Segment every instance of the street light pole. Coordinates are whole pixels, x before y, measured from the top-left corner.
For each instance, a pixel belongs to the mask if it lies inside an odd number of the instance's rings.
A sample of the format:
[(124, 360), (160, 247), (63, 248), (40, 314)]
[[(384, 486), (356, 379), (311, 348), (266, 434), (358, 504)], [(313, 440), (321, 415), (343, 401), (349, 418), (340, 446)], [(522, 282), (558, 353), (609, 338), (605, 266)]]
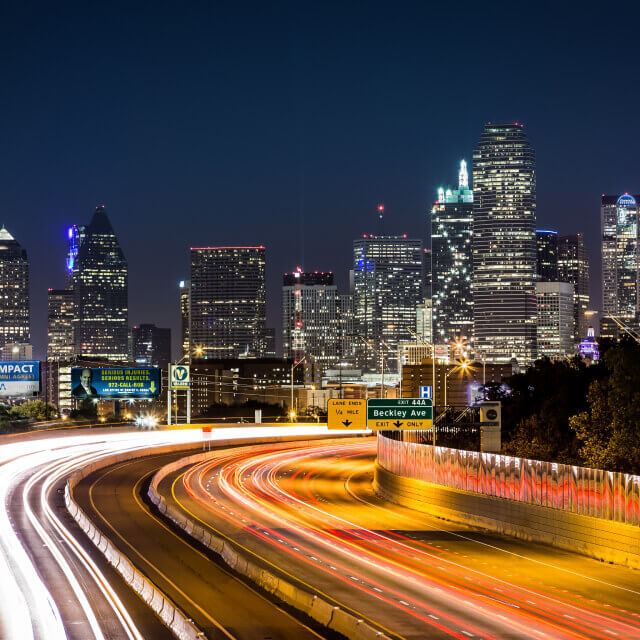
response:
[(292, 418), (292, 422), (295, 414), (293, 407), (294, 395), (294, 372), (295, 368), (301, 364), (307, 359), (305, 355), (301, 360), (296, 363), (292, 364), (291, 369), (291, 389), (290, 412), (290, 417)]

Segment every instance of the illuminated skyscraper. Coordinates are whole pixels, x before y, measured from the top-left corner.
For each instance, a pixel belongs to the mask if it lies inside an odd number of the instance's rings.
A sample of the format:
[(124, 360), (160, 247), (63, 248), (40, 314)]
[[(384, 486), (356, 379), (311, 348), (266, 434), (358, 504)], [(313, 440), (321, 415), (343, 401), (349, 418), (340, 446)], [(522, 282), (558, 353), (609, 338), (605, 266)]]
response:
[(98, 206), (89, 224), (84, 229), (84, 235), (72, 265), (74, 310), (73, 329), (75, 355), (87, 358), (103, 358), (114, 361), (127, 361), (129, 352), (128, 345), (128, 271), (127, 262), (103, 206)]
[(639, 196), (623, 195), (603, 195), (601, 205), (602, 257), (602, 279), (603, 313), (601, 328), (601, 337), (618, 337), (619, 333), (617, 325), (611, 320), (611, 316), (618, 318), (622, 323), (638, 329), (640, 251), (638, 233)]
[(73, 311), (74, 297), (72, 289), (48, 289), (48, 326), (47, 359), (57, 361), (68, 360), (74, 356), (73, 325)]
[(248, 357), (264, 357), (266, 345), (265, 247), (208, 247), (191, 249), (190, 326), (190, 343), (192, 349), (202, 348), (204, 359), (214, 359)]
[(543, 282), (556, 282), (559, 280), (558, 271), (558, 259), (559, 255), (558, 242), (558, 235), (557, 231), (549, 230), (536, 230), (537, 268), (538, 281)]
[(7, 344), (30, 344), (30, 301), (29, 278), (29, 265), (26, 252), (4, 226), (0, 230), (0, 349)]
[(483, 356), (488, 360), (507, 362), (514, 356), (523, 365), (532, 362), (536, 356), (536, 243), (535, 239), (536, 193), (535, 154), (521, 125), (515, 124), (487, 124), (473, 157), (474, 194), (473, 249), (474, 349), (476, 356)]
[(181, 339), (182, 357), (187, 357), (191, 354), (190, 341), (190, 312), (191, 302), (190, 297), (191, 285), (190, 281), (181, 280), (179, 283), (179, 296), (181, 327)]
[(66, 268), (65, 289), (73, 289), (73, 273), (79, 249), (85, 236), (85, 226), (81, 225), (73, 225), (67, 229), (68, 246), (66, 262)]
[(574, 354), (573, 326), (574, 321), (573, 312), (573, 284), (558, 281), (550, 282), (542, 281), (535, 284), (537, 303), (537, 341), (538, 357), (561, 358)]
[(282, 331), (283, 357), (299, 361), (306, 356), (321, 374), (326, 369), (335, 365), (339, 359), (338, 295), (332, 272), (303, 272), (300, 268), (292, 273), (284, 275), (282, 293)]
[(582, 233), (559, 237), (558, 266), (558, 280), (574, 284), (574, 339), (576, 343), (586, 338), (589, 325), (589, 320), (587, 314), (590, 302), (589, 287), (589, 263)]
[(432, 306), (434, 341), (439, 344), (445, 344), (458, 340), (470, 341), (473, 327), (472, 251), (473, 191), (469, 188), (467, 166), (463, 159), (460, 165), (458, 190), (438, 188), (438, 199), (431, 211), (432, 267)]
[(422, 300), (423, 282), (423, 250), (422, 241), (418, 239), (409, 239), (404, 236), (380, 236), (366, 235), (354, 241), (354, 344), (359, 368), (374, 372), (381, 371), (383, 356), (386, 370), (397, 371), (397, 347), (399, 342), (413, 339), (408, 329), (415, 330), (417, 308)]

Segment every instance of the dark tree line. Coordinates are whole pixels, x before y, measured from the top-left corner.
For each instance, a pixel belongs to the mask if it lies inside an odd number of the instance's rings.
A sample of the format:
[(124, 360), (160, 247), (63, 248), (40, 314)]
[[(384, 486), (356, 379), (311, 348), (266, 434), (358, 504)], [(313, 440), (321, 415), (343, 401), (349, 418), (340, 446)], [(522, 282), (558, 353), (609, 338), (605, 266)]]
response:
[(630, 339), (624, 339), (618, 343), (601, 340), (601, 362), (589, 366), (579, 357), (564, 361), (539, 360), (525, 372), (513, 376), (503, 385), (492, 385), (489, 389), (490, 399), (501, 400), (503, 420), (503, 451), (508, 455), (602, 468), (629, 473), (640, 473), (640, 345)]

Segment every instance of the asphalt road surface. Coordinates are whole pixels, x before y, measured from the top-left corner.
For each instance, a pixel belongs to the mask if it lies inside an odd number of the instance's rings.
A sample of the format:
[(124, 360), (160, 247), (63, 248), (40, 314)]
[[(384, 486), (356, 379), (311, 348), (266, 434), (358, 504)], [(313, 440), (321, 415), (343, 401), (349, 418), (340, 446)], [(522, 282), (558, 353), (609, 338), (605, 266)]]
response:
[[(149, 455), (140, 459), (141, 467), (110, 469), (95, 475), (79, 489), (96, 508), (93, 517), (105, 532), (114, 536), (112, 526), (115, 522), (122, 550), (151, 572), (149, 561), (156, 567), (155, 578), (164, 572), (176, 585), (190, 561), (194, 580), (183, 598), (175, 596), (209, 632), (209, 638), (247, 638), (318, 637), (312, 630), (260, 594), (240, 582), (209, 559), (193, 550), (150, 514), (137, 495), (141, 480), (170, 458), (153, 455), (153, 447), (172, 444), (182, 447), (202, 447), (201, 430), (142, 432), (121, 428), (65, 430), (0, 436), (0, 639), (23, 640), (127, 640), (160, 639), (173, 637), (141, 599), (129, 588), (75, 523), (64, 507), (64, 484), (71, 473), (105, 455), (129, 451)], [(287, 435), (310, 435), (324, 432), (320, 427), (225, 428), (207, 437), (212, 440)], [(201, 586), (208, 583), (215, 586), (216, 599)], [(272, 626), (280, 631), (269, 636)]]
[(373, 492), (371, 484), (375, 452), (374, 438), (300, 446), (295, 444), (266, 445), (250, 451), (239, 448), (216, 451), (211, 459), (167, 478), (161, 485), (161, 493), (196, 518), (303, 587), (319, 592), (395, 637), (414, 640), (426, 638), (556, 638), (581, 639), (640, 638), (640, 573), (541, 545), (501, 537), (427, 516), (380, 500)]

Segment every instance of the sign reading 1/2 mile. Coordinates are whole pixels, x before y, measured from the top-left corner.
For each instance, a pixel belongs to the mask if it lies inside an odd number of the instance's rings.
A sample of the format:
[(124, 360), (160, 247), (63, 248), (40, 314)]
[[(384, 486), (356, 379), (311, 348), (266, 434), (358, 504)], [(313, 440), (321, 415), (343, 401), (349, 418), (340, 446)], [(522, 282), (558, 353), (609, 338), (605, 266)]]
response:
[(374, 430), (430, 429), (432, 425), (432, 399), (402, 398), (400, 399), (370, 399), (367, 403), (367, 410), (368, 428)]

